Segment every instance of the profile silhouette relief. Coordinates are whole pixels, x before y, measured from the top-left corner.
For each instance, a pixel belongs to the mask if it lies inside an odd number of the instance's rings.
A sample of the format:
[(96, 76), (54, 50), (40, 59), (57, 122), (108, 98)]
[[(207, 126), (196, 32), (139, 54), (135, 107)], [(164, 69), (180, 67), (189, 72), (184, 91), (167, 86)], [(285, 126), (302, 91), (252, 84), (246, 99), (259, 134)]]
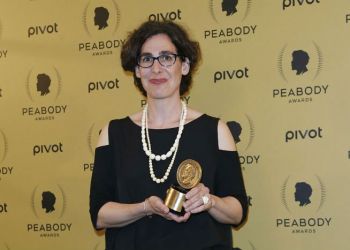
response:
[(299, 205), (300, 206), (305, 206), (311, 203), (310, 196), (311, 198), (312, 192), (312, 187), (308, 184), (305, 182), (299, 182), (295, 184), (295, 201), (300, 202)]
[(49, 76), (43, 73), (44, 74), (38, 74), (37, 77), (37, 91), (41, 93), (39, 94), (42, 96), (46, 95), (51, 92), (50, 91), (49, 88), (51, 84), (51, 80)]
[(296, 70), (296, 75), (299, 75), (304, 73), (308, 71), (307, 67), (306, 67), (309, 62), (309, 58), (310, 60), (308, 53), (302, 50), (297, 50), (292, 52), (292, 63), (291, 61), (292, 70)]
[(225, 12), (226, 10), (226, 16), (229, 16), (235, 14), (237, 11), (236, 7), (238, 3), (238, 0), (223, 0), (221, 6), (222, 4), (222, 11)]
[(238, 122), (234, 121), (230, 121), (228, 122), (227, 123), (227, 124), (234, 139), (235, 143), (239, 143), (241, 141), (239, 135), (240, 137), (240, 135), (242, 131), (242, 127), (241, 126)]
[(107, 21), (109, 17), (109, 13), (107, 9), (103, 7), (98, 7), (96, 8), (95, 9), (94, 24), (97, 25), (99, 30), (101, 30), (107, 27), (108, 25)]
[(187, 185), (191, 183), (195, 177), (196, 173), (196, 171), (194, 167), (190, 164), (186, 164), (185, 168), (181, 175), (182, 180), (185, 185)]
[(53, 212), (55, 210), (54, 206), (56, 201), (56, 197), (55, 196), (52, 192), (48, 191), (46, 191), (42, 193), (42, 208), (46, 210), (44, 211), (47, 213)]

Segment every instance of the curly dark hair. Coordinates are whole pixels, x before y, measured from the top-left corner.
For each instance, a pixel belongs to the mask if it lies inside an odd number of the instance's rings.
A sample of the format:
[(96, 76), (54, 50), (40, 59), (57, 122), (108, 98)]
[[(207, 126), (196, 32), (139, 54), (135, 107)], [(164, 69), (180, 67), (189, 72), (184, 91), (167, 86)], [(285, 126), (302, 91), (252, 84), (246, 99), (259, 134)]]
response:
[(181, 56), (179, 59), (188, 58), (190, 65), (189, 73), (181, 78), (180, 91), (180, 95), (182, 96), (190, 89), (192, 82), (192, 74), (197, 68), (198, 64), (201, 59), (201, 53), (199, 43), (190, 39), (188, 34), (185, 29), (178, 24), (170, 21), (146, 21), (135, 30), (129, 34), (126, 41), (122, 47), (120, 56), (123, 69), (133, 73), (134, 83), (144, 96), (148, 96), (142, 85), (140, 78), (136, 77), (135, 69), (138, 65), (137, 64), (138, 58), (141, 52), (141, 48), (147, 39), (155, 35), (162, 34), (166, 34), (175, 46), (177, 50), (177, 54)]

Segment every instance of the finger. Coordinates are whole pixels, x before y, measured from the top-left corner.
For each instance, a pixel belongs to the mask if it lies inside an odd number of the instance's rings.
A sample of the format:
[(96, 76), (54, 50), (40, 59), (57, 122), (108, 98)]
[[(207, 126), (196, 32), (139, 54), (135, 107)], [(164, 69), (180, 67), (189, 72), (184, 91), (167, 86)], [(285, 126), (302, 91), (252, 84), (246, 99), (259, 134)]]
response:
[(196, 196), (192, 198), (193, 199), (186, 201), (188, 202), (185, 207), (185, 211), (189, 212), (193, 210), (193, 209), (202, 205), (203, 205), (203, 201), (201, 197), (203, 196), (200, 195), (196, 195)]
[(159, 203), (161, 204), (157, 203), (155, 208), (158, 213), (161, 214), (168, 214), (169, 212), (169, 208), (163, 204)]
[(196, 187), (192, 188), (186, 195), (186, 198), (189, 199), (190, 199), (200, 194), (201, 196), (207, 194), (211, 193), (210, 192), (209, 188), (204, 185), (203, 183), (199, 183)]
[(190, 216), (190, 212), (189, 214), (188, 212), (183, 215), (184, 216), (179, 216), (170, 212), (169, 214), (170, 218), (179, 223), (184, 222), (186, 222)]
[(194, 213), (193, 214), (202, 212), (206, 210), (208, 205), (202, 205), (200, 206), (199, 206), (191, 210), (190, 213)]
[(163, 202), (159, 197), (154, 196), (150, 198), (149, 197), (149, 201), (151, 206), (155, 213), (160, 214), (165, 214), (169, 213), (169, 209)]
[(193, 188), (188, 192), (186, 194), (186, 199), (190, 199), (194, 196), (199, 193), (204, 186), (202, 183), (199, 183), (198, 185)]

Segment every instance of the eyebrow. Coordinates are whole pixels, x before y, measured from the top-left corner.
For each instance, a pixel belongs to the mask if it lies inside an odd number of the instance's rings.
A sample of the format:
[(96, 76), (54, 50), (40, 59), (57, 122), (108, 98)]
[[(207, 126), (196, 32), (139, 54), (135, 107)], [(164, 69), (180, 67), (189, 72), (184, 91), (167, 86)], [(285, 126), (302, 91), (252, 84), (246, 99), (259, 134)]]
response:
[[(159, 55), (172, 54), (176, 54), (176, 52), (168, 51), (161, 51), (160, 50)], [(142, 52), (140, 56), (153, 56), (152, 53), (146, 52), (143, 53)]]

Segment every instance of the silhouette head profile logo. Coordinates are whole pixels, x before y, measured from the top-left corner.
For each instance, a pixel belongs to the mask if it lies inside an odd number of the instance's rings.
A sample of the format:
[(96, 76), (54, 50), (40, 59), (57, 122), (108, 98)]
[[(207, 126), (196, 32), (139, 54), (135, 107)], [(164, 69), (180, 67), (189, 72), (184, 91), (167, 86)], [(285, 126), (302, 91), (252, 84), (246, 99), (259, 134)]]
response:
[(296, 70), (296, 74), (299, 75), (304, 73), (308, 71), (307, 67), (306, 67), (309, 62), (309, 57), (308, 53), (302, 50), (295, 50), (297, 51), (293, 51), (292, 56), (292, 63), (291, 61), (292, 70)]
[(56, 201), (56, 197), (55, 196), (52, 192), (48, 191), (46, 191), (42, 193), (42, 208), (46, 210), (44, 211), (47, 213), (53, 212), (55, 210), (54, 206)]
[(238, 3), (238, 0), (223, 0), (221, 6), (222, 4), (222, 11), (225, 12), (226, 10), (226, 16), (229, 16), (235, 14), (237, 11), (236, 7)]
[(239, 143), (240, 141), (240, 137), (239, 137), (241, 133), (242, 129), (241, 125), (238, 122), (234, 121), (229, 121), (231, 122), (227, 122), (227, 124), (234, 139), (235, 143)]
[(46, 95), (50, 92), (49, 89), (51, 82), (51, 80), (49, 76), (45, 74), (38, 74), (37, 77), (37, 91), (41, 93), (39, 94), (42, 96)]
[(109, 17), (109, 12), (106, 8), (102, 7), (98, 7), (96, 8), (95, 9), (94, 24), (97, 25), (99, 30), (101, 30), (107, 27), (108, 25), (107, 21)]
[(305, 206), (311, 203), (310, 198), (312, 194), (312, 187), (308, 184), (305, 182), (299, 182), (295, 184), (295, 201), (300, 202), (299, 205), (300, 206)]

